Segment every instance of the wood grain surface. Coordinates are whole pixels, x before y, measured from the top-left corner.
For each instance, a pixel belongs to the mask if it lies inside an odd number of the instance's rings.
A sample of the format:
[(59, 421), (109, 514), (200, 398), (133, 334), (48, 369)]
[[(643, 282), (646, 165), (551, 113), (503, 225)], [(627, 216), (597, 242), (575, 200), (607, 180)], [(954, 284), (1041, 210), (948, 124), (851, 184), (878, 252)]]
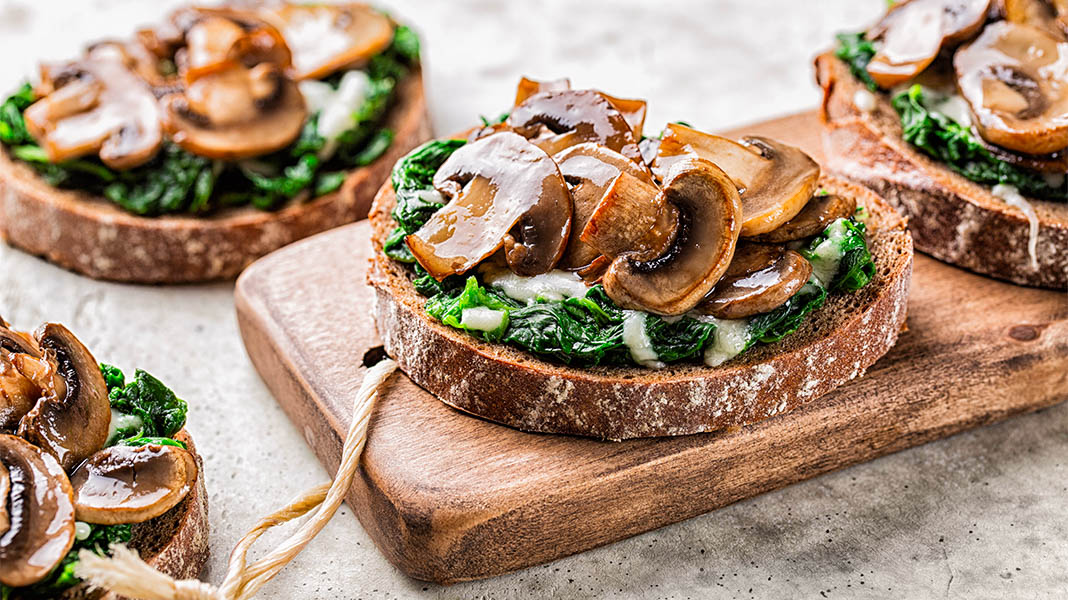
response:
[[(549, 561), (688, 518), (797, 481), (1068, 399), (1068, 295), (995, 282), (917, 255), (908, 325), (897, 346), (862, 377), (798, 410), (734, 432), (612, 443), (561, 436), (524, 433), (455, 412), (397, 373), (382, 391), (358, 478), (346, 499), (385, 557), (411, 577), (443, 583), (482, 578)], [(236, 298), (239, 324), (250, 357), (272, 392), (331, 474), (336, 471), (353, 398), (367, 365), (382, 357), (381, 344), (373, 326), (373, 293), (363, 282), (369, 252), (366, 222), (324, 233), (271, 254), (248, 269), (237, 283)], [(820, 155), (816, 113), (806, 113), (744, 128), (738, 132), (771, 135)]]

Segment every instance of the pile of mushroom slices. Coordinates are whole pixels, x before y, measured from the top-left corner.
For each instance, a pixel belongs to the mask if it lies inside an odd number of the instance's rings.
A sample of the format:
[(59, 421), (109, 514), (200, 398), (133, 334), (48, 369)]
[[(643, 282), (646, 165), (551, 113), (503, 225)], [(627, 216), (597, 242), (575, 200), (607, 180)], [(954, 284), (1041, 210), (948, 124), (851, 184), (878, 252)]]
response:
[(1068, 168), (1068, 102), (1068, 4), (1063, 0), (913, 0), (893, 6), (884, 18), (866, 33), (878, 49), (867, 69), (874, 81), (885, 90), (917, 80), (948, 95), (960, 94), (967, 107), (955, 120), (966, 126), (973, 125), (993, 153), (1002, 160), (1038, 171), (1063, 175)]
[(199, 473), (194, 456), (182, 447), (156, 444), (107, 447), (112, 418), (106, 385), (97, 362), (80, 341), (63, 325), (45, 324), (32, 336), (13, 331), (0, 318), (0, 584), (17, 588), (43, 581), (66, 556), (88, 524), (112, 525), (140, 523), (158, 517), (176, 506), (192, 490)]
[[(39, 99), (24, 112), (27, 128), (54, 163), (97, 153), (106, 166), (122, 170), (145, 164), (158, 154), (166, 134), (175, 144), (196, 155), (230, 161), (264, 155), (281, 149), (297, 139), (309, 114), (308, 103), (297, 82), (314, 82), (337, 72), (364, 67), (370, 58), (386, 49), (393, 39), (394, 23), (386, 16), (362, 4), (332, 5), (273, 4), (257, 8), (187, 8), (176, 11), (164, 26), (140, 30), (132, 41), (106, 41), (91, 46), (79, 61), (42, 65), (35, 93)], [(322, 90), (315, 86), (316, 100), (322, 100)]]
[(749, 137), (736, 141), (671, 124), (660, 139), (641, 138), (646, 103), (635, 100), (620, 100), (593, 90), (570, 90), (566, 80), (539, 84), (524, 79), (514, 108), (504, 122), (480, 129), (437, 170), (432, 184), (448, 203), (405, 240), (416, 260), (436, 279), (469, 272), (478, 265), (505, 264), (515, 276), (537, 279), (557, 268), (556, 282), (602, 283), (608, 296), (621, 307), (666, 316), (697, 312), (725, 319), (740, 319), (774, 310), (800, 291), (812, 277), (812, 264), (786, 245), (818, 235), (833, 221), (854, 215), (855, 200), (828, 195), (815, 196), (820, 169), (811, 158), (798, 149), (765, 138)]

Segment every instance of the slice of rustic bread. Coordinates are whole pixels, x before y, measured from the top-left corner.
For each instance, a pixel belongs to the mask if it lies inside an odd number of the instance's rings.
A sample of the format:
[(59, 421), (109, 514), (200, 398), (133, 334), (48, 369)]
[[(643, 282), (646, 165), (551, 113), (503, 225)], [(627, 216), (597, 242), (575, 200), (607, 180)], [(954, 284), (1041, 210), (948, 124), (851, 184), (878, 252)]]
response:
[(1029, 252), (1030, 224), (1023, 212), (993, 195), (990, 187), (970, 181), (923, 154), (903, 140), (899, 117), (886, 94), (875, 94), (874, 110), (869, 112), (858, 109), (853, 98), (859, 93), (866, 94), (866, 89), (831, 52), (816, 58), (817, 78), (824, 92), (821, 115), (825, 124), (824, 143), (829, 169), (872, 188), (907, 216), (917, 249), (944, 261), (976, 272), (1021, 284), (1060, 289), (1068, 288), (1068, 203), (1029, 199), (1038, 217), (1036, 268)]
[(854, 197), (869, 210), (869, 243), (878, 271), (872, 283), (855, 294), (835, 294), (794, 333), (778, 343), (756, 347), (718, 368), (686, 363), (655, 371), (636, 367), (575, 368), (548, 362), (513, 347), (485, 342), (435, 321), (424, 310), (425, 300), (411, 285), (407, 270), (379, 252), (395, 225), (390, 215), (396, 199), (389, 183), (378, 193), (370, 213), (374, 254), (367, 279), (376, 289), (376, 323), (386, 349), (411, 379), (451, 406), (487, 419), (527, 431), (582, 435), (612, 440), (688, 434), (750, 424), (797, 408), (861, 374), (894, 345), (905, 321), (912, 266), (912, 242), (903, 219), (887, 204), (867, 189), (834, 177), (823, 177), (820, 184), (831, 193)]
[[(196, 458), (199, 469), (198, 478), (194, 488), (181, 503), (160, 517), (133, 526), (133, 537), (129, 545), (148, 564), (159, 571), (177, 579), (195, 578), (199, 576), (208, 558), (208, 537), (209, 531), (208, 504), (202, 458), (197, 454), (195, 446), (187, 431), (183, 429), (174, 438), (186, 443), (188, 449)], [(60, 595), (59, 600), (123, 600), (121, 596), (100, 590), (92, 590), (84, 583)]]
[(276, 211), (267, 212), (248, 207), (225, 209), (204, 217), (175, 215), (147, 218), (127, 213), (102, 197), (51, 187), (25, 164), (14, 161), (5, 150), (0, 150), (0, 237), (15, 246), (71, 270), (98, 279), (144, 283), (183, 283), (233, 278), (255, 259), (294, 241), (365, 217), (374, 194), (397, 160), (431, 135), (420, 70), (416, 71), (399, 85), (396, 102), (384, 124), (396, 133), (391, 148), (370, 165), (353, 170), (338, 191), (305, 201), (293, 202)]

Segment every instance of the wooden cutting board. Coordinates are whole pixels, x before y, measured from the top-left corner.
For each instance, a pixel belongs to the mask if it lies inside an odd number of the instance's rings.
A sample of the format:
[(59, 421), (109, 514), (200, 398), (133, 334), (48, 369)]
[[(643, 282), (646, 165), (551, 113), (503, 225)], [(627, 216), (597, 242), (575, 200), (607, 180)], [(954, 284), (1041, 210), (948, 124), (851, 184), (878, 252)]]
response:
[[(383, 390), (373, 419), (360, 475), (346, 498), (367, 532), (390, 561), (413, 578), (445, 583), (487, 577), (552, 560), (708, 512), (724, 505), (827, 472), (1068, 399), (1068, 294), (1002, 284), (917, 255), (908, 325), (897, 346), (862, 377), (798, 410), (736, 432), (617, 443), (519, 432), (453, 411), (398, 373)], [(373, 294), (364, 281), (369, 251), (367, 222), (327, 232), (275, 252), (251, 266), (237, 283), (236, 302), (240, 327), (250, 358), (278, 401), (331, 474), (338, 468), (342, 438), (350, 422), (351, 404), (366, 367), (384, 355), (372, 321)], [(816, 113), (804, 113), (731, 132), (770, 135), (821, 156)]]

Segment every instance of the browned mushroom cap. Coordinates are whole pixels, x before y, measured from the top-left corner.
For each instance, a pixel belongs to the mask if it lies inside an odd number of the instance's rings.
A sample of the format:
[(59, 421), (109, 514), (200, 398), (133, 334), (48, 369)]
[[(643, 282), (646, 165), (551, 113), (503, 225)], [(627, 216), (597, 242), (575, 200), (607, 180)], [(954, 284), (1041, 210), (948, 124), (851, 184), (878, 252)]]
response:
[(620, 112), (631, 127), (636, 140), (641, 140), (647, 111), (647, 105), (646, 101), (638, 99), (624, 99), (611, 96), (602, 92), (601, 94)]
[(835, 220), (852, 216), (856, 210), (856, 202), (854, 198), (830, 194), (816, 196), (810, 200), (799, 214), (773, 231), (750, 238), (754, 241), (765, 243), (782, 243), (809, 238), (820, 233)]
[(1068, 3), (1063, 0), (1049, 1), (1051, 0), (1003, 0), (1003, 10), (1005, 20), (1016, 23), (1030, 25), (1044, 30), (1052, 36), (1061, 41), (1065, 41), (1065, 15), (1068, 11)]
[(631, 125), (624, 116), (604, 95), (592, 90), (567, 90), (536, 94), (514, 108), (506, 122), (509, 127), (550, 154), (554, 154), (568, 147), (585, 142), (594, 142), (619, 153), (636, 162), (641, 162), (641, 155)]
[(665, 130), (653, 168), (654, 173), (662, 178), (675, 162), (695, 156), (712, 162), (725, 171), (738, 186), (742, 201), (744, 217), (741, 237), (750, 237), (772, 231), (796, 216), (812, 196), (816, 188), (820, 172), (819, 164), (799, 149), (764, 137), (746, 137), (737, 142), (677, 124), (671, 124)]
[(1062, 67), (1068, 59), (1068, 50), (1046, 31), (1029, 25), (1000, 21), (987, 26), (976, 40), (956, 53), (954, 63), (960, 90), (976, 118), (976, 127), (986, 140), (1016, 151), (1032, 154), (1045, 154), (1068, 148), (1068, 79)]
[(221, 160), (236, 160), (266, 154), (283, 148), (299, 135), (307, 115), (305, 102), (295, 82), (286, 77), (276, 64), (261, 63), (250, 69), (239, 66), (200, 77), (182, 94), (173, 94), (163, 99), (165, 126), (175, 143), (194, 154)]
[(696, 309), (700, 312), (724, 319), (738, 319), (769, 312), (785, 303), (806, 284), (812, 274), (812, 265), (799, 253), (780, 246), (749, 243), (740, 243), (729, 267), (721, 280)]
[(571, 90), (570, 78), (562, 78), (554, 80), (545, 81), (541, 81), (530, 79), (524, 76), (521, 79), (517, 87), (516, 95), (514, 105), (518, 106), (534, 95), (545, 92)]
[(198, 474), (198, 467), (192, 454), (176, 446), (148, 444), (140, 447), (112, 446), (96, 453), (78, 467), (71, 476), (77, 520), (90, 523), (108, 525), (143, 522), (164, 514), (183, 500), (195, 484)]
[(42, 388), (44, 395), (22, 420), (19, 427), (19, 435), (55, 456), (65, 470), (69, 470), (104, 446), (108, 437), (111, 415), (106, 386), (97, 362), (85, 346), (64, 326), (47, 322), (34, 334), (38, 345), (44, 352), (52, 369), (48, 374), (28, 373), (28, 367), (35, 361), (25, 360), (20, 362), (20, 370)]
[(128, 68), (125, 55), (113, 45), (98, 45), (89, 51), (84, 59), (62, 65), (51, 65), (41, 68), (42, 84), (38, 90), (45, 95), (24, 111), (27, 128), (45, 151), (51, 162), (59, 162), (96, 153), (105, 164), (116, 169), (128, 169), (145, 163), (155, 156), (163, 142), (159, 106), (148, 85)]
[(180, 10), (172, 16), (172, 20), (184, 33), (183, 38), (184, 48), (175, 51), (175, 62), (187, 85), (203, 76), (239, 65), (250, 67), (267, 62), (286, 70), (292, 63), (292, 54), (281, 32), (274, 26), (250, 11), (231, 8), (213, 8), (193, 7)]
[(9, 531), (11, 524), (11, 516), (7, 505), (10, 494), (11, 484), (9, 471), (6, 465), (0, 462), (0, 536)]
[(916, 76), (934, 61), (942, 47), (959, 43), (975, 35), (986, 20), (991, 0), (910, 0), (893, 6), (884, 18), (868, 32), (868, 38), (882, 42), (867, 69), (873, 80), (881, 87), (889, 89)]
[(41, 391), (35, 384), (18, 370), (15, 363), (17, 355), (26, 355), (32, 358), (40, 358), (40, 353), (32, 339), (8, 328), (7, 324), (0, 317), (0, 432), (14, 432), (23, 416), (29, 412), (41, 395)]
[[(733, 255), (741, 228), (742, 207), (736, 187), (728, 176), (712, 163), (697, 158), (677, 163), (666, 178), (662, 195), (678, 212), (677, 225), (667, 250), (652, 260), (637, 261), (631, 253), (619, 254), (603, 276), (602, 282), (609, 297), (623, 308), (636, 309), (664, 315), (682, 314), (694, 308), (713, 287), (727, 269)], [(654, 186), (648, 192), (657, 191)], [(622, 173), (620, 179), (628, 176)]]
[(605, 256), (613, 258), (626, 254), (633, 260), (641, 262), (652, 260), (662, 255), (671, 248), (680, 229), (679, 212), (657, 186), (646, 179), (627, 172), (621, 172), (610, 184), (594, 209), (580, 236), (581, 241)]
[[(588, 142), (568, 148), (553, 156), (566, 182), (571, 186), (573, 205), (572, 230), (581, 233), (609, 186), (621, 172), (626, 172), (650, 185), (655, 185), (648, 170), (622, 155), (597, 144)], [(579, 235), (571, 235), (565, 253), (558, 266), (565, 269), (581, 269), (593, 262), (601, 253), (581, 240)]]
[(392, 41), (395, 29), (389, 18), (365, 4), (355, 3), (337, 5), (325, 4), (298, 4), (284, 3), (261, 11), (263, 17), (274, 24), (281, 32), (291, 51), (295, 79), (320, 79), (338, 70), (366, 63), (370, 58), (386, 49)]
[(33, 584), (43, 579), (59, 564), (73, 545), (75, 520), (71, 486), (64, 471), (54, 458), (26, 441), (12, 435), (0, 434), (0, 464), (6, 469), (10, 483), (7, 493), (0, 500), (8, 508), (9, 526), (0, 535), (0, 584), (16, 588)]
[(534, 275), (550, 271), (563, 254), (570, 233), (572, 209), (570, 193), (557, 165), (547, 153), (512, 132), (502, 132), (464, 146), (451, 155), (439, 169), (434, 178), (434, 187), (450, 201), (406, 240), (414, 256), (431, 275), (440, 280), (449, 275), (466, 272), (503, 246), (509, 267), (519, 275)]

